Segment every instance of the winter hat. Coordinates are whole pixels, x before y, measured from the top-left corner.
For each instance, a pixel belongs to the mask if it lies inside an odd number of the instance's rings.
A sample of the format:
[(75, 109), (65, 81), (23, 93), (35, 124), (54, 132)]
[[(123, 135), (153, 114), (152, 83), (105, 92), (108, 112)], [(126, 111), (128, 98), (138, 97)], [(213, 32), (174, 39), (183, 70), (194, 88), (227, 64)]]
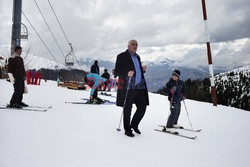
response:
[(178, 70), (174, 70), (172, 74), (172, 75), (176, 75), (179, 79), (180, 77), (180, 71)]

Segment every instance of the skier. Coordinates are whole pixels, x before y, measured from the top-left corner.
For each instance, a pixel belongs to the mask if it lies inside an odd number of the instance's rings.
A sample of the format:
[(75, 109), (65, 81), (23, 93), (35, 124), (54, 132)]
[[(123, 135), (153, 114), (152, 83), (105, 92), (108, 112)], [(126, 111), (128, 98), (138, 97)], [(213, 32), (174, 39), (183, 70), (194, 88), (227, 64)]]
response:
[(181, 108), (181, 101), (185, 99), (185, 86), (184, 81), (180, 80), (180, 71), (178, 70), (174, 70), (172, 74), (172, 78), (166, 83), (166, 92), (168, 96), (168, 100), (170, 101), (170, 110), (171, 112), (167, 122), (166, 128), (164, 130), (175, 133), (174, 128), (179, 128), (181, 129), (184, 128), (179, 125), (178, 124), (178, 119), (180, 114)]
[(96, 59), (94, 63), (91, 67), (90, 73), (94, 73), (99, 75), (99, 69), (98, 62)]
[(98, 87), (103, 84), (107, 81), (109, 80), (106, 79), (101, 77), (100, 75), (92, 73), (90, 73), (86, 75), (84, 79), (87, 84), (87, 85), (91, 87), (90, 96), (88, 103), (95, 103), (100, 104), (104, 102), (103, 100), (97, 97), (98, 95)]
[[(105, 69), (103, 75), (102, 73), (101, 77), (106, 79), (109, 80), (110, 78), (110, 74), (109, 74), (107, 69)], [(106, 91), (106, 89), (108, 86), (109, 85), (105, 82), (104, 84), (103, 91)], [(109, 92), (110, 90), (110, 85), (109, 87)]]
[(14, 50), (15, 51), (13, 55), (9, 58), (8, 63), (8, 75), (11, 83), (13, 84), (14, 88), (14, 92), (10, 101), (10, 102), (11, 103), (6, 106), (12, 108), (17, 108), (28, 107), (28, 105), (23, 102), (22, 102), (24, 91), (25, 93), (25, 78), (26, 74), (23, 60), (21, 56), (22, 51), (22, 47), (18, 46), (16, 46)]

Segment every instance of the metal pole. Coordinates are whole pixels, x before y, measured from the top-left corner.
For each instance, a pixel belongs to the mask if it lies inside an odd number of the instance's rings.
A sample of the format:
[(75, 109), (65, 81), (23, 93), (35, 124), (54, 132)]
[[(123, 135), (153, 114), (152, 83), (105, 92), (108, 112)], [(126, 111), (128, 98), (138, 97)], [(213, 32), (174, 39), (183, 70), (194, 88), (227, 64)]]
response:
[(127, 85), (127, 88), (124, 101), (123, 110), (121, 114), (121, 115), (118, 127), (116, 130), (119, 131), (121, 131), (120, 126), (121, 126), (121, 122), (123, 117), (125, 107), (127, 99), (128, 92), (130, 87), (131, 79), (130, 77)]
[(22, 4), (22, 0), (13, 0), (13, 18), (12, 23), (13, 21), (12, 27), (11, 44), (11, 56), (14, 52), (14, 48), (17, 46), (21, 46), (21, 20)]
[(183, 101), (184, 105), (188, 118), (192, 131), (193, 129), (193, 128), (190, 118), (186, 105), (184, 99)]
[(210, 44), (210, 40), (208, 30), (207, 18), (206, 7), (205, 0), (201, 0), (202, 2), (203, 16), (204, 20), (205, 30), (207, 41), (206, 43), (207, 47), (208, 60), (209, 68), (209, 74), (211, 86), (212, 100), (214, 106), (217, 106), (217, 100), (216, 95), (215, 84), (214, 80), (215, 80), (214, 76), (212, 60), (211, 49)]

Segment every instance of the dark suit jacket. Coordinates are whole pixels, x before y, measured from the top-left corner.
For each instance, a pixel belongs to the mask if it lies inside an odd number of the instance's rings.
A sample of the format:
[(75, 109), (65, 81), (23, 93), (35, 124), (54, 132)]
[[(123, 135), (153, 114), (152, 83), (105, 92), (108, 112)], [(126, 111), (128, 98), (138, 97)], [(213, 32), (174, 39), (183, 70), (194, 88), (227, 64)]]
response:
[[(134, 65), (133, 61), (128, 50), (127, 50), (124, 52), (120, 53), (117, 57), (115, 67), (115, 75), (119, 76), (118, 84), (117, 99), (116, 103), (118, 107), (119, 106), (123, 107), (126, 93), (127, 89), (128, 79), (128, 72), (131, 71), (136, 71)], [(146, 101), (146, 105), (149, 105), (148, 92), (146, 83), (142, 68), (141, 69), (141, 74), (143, 82), (143, 86), (140, 88), (144, 90)], [(137, 55), (139, 62), (141, 68), (141, 61), (139, 55)], [(133, 85), (129, 88), (132, 89), (134, 88)], [(126, 98), (131, 98), (128, 93), (128, 97)], [(136, 72), (133, 77), (133, 79), (136, 75)]]

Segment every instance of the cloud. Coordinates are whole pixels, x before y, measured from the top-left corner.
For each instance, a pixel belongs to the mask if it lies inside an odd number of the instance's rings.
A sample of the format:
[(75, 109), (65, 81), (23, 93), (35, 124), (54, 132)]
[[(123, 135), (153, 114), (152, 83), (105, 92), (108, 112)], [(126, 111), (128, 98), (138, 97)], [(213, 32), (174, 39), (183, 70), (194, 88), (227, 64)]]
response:
[[(169, 1), (161, 0), (139, 0), (135, 1), (129, 0), (86, 0), (82, 1), (76, 0), (50, 0), (67, 36), (69, 41), (73, 44), (76, 56), (81, 57), (89, 58), (115, 60), (117, 54), (126, 49), (128, 40), (134, 38), (138, 40), (139, 44), (138, 52), (141, 52), (143, 57), (153, 59), (160, 56), (164, 56), (179, 60), (185, 59), (183, 56), (200, 55), (202, 50), (200, 46), (193, 49), (194, 45), (204, 43), (205, 37), (201, 6), (201, 2), (196, 0), (173, 0)], [(250, 2), (247, 0), (223, 0), (219, 1), (215, 0), (206, 1), (207, 5), (209, 32), (212, 43), (226, 43), (217, 48), (221, 49), (220, 54), (222, 57), (219, 65), (224, 65), (222, 59), (226, 57), (231, 50), (226, 46), (231, 42), (235, 44), (234, 40), (250, 38), (250, 21), (248, 18), (250, 11)], [(40, 14), (35, 5), (34, 0), (27, 0), (23, 2), (23, 10), (59, 62), (64, 63), (64, 58), (60, 53)], [(12, 1), (8, 1), (0, 0), (0, 21), (0, 45), (10, 45), (12, 7)], [(57, 39), (65, 55), (71, 50), (46, 0), (36, 0), (45, 17)], [(29, 28), (29, 41), (22, 41), (23, 50), (31, 48), (31, 53), (48, 58), (52, 58), (39, 39), (25, 18), (21, 21)], [(239, 56), (244, 53), (249, 56), (249, 50), (243, 47), (242, 50), (238, 51)], [(240, 63), (244, 64), (249, 62), (240, 58)], [(198, 61), (201, 58), (197, 56)], [(203, 52), (205, 51), (202, 44)]]

